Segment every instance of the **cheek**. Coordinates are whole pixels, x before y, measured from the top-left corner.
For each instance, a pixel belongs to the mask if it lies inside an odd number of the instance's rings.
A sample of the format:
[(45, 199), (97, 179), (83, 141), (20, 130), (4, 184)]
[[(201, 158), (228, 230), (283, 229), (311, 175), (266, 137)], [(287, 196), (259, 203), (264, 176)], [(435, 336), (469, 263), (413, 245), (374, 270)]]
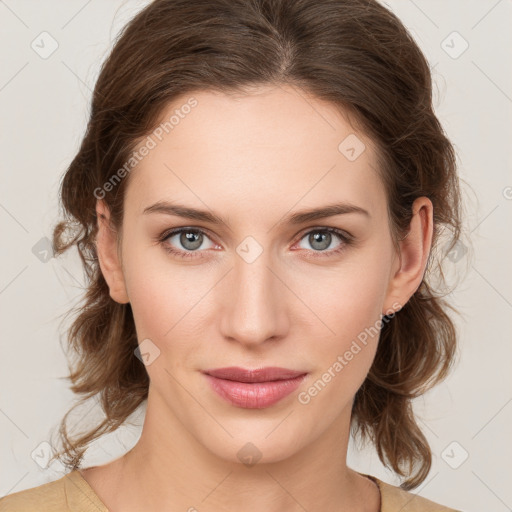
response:
[[(291, 273), (283, 272), (285, 281), (290, 283), (294, 291), (303, 300), (295, 303), (291, 297), (289, 305), (290, 321), (304, 329), (310, 331), (308, 338), (323, 341), (320, 345), (319, 361), (331, 357), (333, 352), (342, 353), (349, 348), (352, 341), (376, 324), (382, 309), (389, 275), (390, 253), (384, 238), (354, 251), (339, 263), (330, 267), (309, 267), (308, 271), (298, 267), (292, 269)], [(173, 264), (163, 248), (152, 246), (145, 247), (140, 241), (127, 236), (123, 250), (123, 264), (126, 283), (139, 339), (152, 338), (163, 349), (168, 340), (177, 338), (193, 340), (201, 329), (200, 318), (207, 318), (211, 314), (213, 295), (208, 293), (214, 289), (219, 277), (214, 267), (202, 263), (192, 268)], [(375, 337), (369, 336), (368, 342)]]
[(154, 246), (146, 240), (147, 236), (142, 234), (138, 237), (132, 229), (129, 234), (123, 239), (123, 269), (126, 286), (136, 324), (141, 335), (149, 335), (145, 331), (149, 330), (153, 336), (165, 333), (171, 326), (173, 312), (179, 307), (179, 297), (180, 283), (176, 281), (176, 276), (171, 274), (169, 266), (165, 267), (165, 251), (158, 246)]
[(368, 246), (363, 250), (354, 253), (343, 262), (322, 275), (314, 272), (302, 274), (300, 287), (302, 296), (307, 298), (307, 302), (325, 325), (324, 332), (328, 335), (330, 329), (333, 339), (338, 339), (340, 343), (345, 343), (355, 337), (366, 328), (372, 326), (380, 317), (385, 300), (389, 282), (389, 276), (391, 261), (390, 251)]
[(315, 280), (314, 276), (302, 278), (302, 294), (308, 290), (308, 301), (321, 321), (317, 321), (309, 337), (316, 340), (314, 347), (314, 358), (318, 364), (319, 390), (324, 384), (331, 389), (324, 394), (335, 402), (346, 400), (355, 393), (366, 377), (375, 356), (382, 324), (380, 319), (388, 285), (389, 270), (391, 263), (391, 251), (371, 247), (359, 252), (356, 257), (347, 259), (346, 265), (341, 265), (324, 278)]
[(380, 330), (379, 321), (379, 308), (375, 301), (375, 296), (369, 293), (364, 295), (360, 290), (358, 294), (347, 294), (336, 303), (327, 305), (333, 313), (325, 322), (335, 332), (320, 337), (312, 332), (315, 343), (310, 345), (309, 351), (315, 370), (306, 386), (297, 397), (299, 403), (312, 408), (310, 411), (313, 416), (322, 415), (327, 423), (333, 422), (340, 412), (347, 409), (355, 394), (366, 378), (374, 359), (378, 343)]
[(126, 244), (127, 249), (123, 254), (123, 264), (126, 284), (139, 341), (149, 338), (157, 344), (161, 351), (169, 352), (169, 347), (172, 347), (173, 352), (193, 349), (193, 340), (200, 339), (197, 332), (200, 327), (198, 320), (204, 313), (207, 302), (204, 298), (215, 284), (216, 275), (205, 266), (196, 266), (192, 273), (190, 267), (181, 267), (170, 262), (169, 257), (163, 248), (155, 247), (144, 247), (127, 239)]

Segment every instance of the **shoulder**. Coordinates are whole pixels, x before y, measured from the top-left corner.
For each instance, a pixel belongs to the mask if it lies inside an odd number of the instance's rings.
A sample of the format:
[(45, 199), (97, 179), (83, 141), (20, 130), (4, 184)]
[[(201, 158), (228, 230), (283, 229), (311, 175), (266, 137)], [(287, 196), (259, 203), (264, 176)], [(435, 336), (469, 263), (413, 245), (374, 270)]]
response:
[(58, 511), (67, 509), (64, 507), (66, 499), (63, 481), (64, 476), (58, 480), (40, 485), (35, 487), (10, 494), (0, 499), (0, 512), (11, 512), (24, 511), (24, 512), (53, 510)]
[(444, 506), (411, 492), (405, 490), (401, 488), (384, 482), (370, 475), (366, 475), (377, 483), (381, 493), (381, 512), (394, 512), (399, 509), (402, 512), (462, 512), (451, 508)]
[(0, 512), (65, 512), (79, 510), (86, 512), (109, 512), (81, 476), (79, 471), (72, 471), (59, 479), (35, 487), (10, 494), (0, 499)]

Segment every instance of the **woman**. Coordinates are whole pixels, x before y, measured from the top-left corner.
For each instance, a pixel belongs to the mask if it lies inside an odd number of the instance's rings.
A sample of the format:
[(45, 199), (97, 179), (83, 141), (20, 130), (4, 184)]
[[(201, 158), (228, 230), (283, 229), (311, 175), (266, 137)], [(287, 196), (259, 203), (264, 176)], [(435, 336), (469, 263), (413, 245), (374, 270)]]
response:
[[(454, 152), (432, 109), (430, 67), (399, 19), (374, 0), (156, 0), (141, 11), (125, 28), (102, 69), (94, 91), (90, 121), (80, 149), (64, 176), (60, 195), (67, 217), (55, 227), (54, 244), (58, 254), (76, 244), (89, 277), (89, 288), (69, 334), (70, 345), (79, 355), (70, 377), (73, 391), (87, 399), (99, 396), (107, 418), (95, 428), (74, 439), (67, 434), (65, 417), (60, 428), (64, 447), (58, 455), (71, 472), (56, 481), (0, 499), (0, 510), (67, 510), (125, 512), (145, 510), (345, 511), (452, 510), (409, 492), (425, 480), (431, 465), (431, 450), (414, 417), (411, 401), (445, 377), (452, 364), (456, 348), (455, 331), (444, 304), (428, 281), (436, 273), (432, 253), (446, 231), (455, 245), (460, 233), (459, 195)], [(88, 443), (117, 428), (143, 403), (147, 406), (142, 435), (132, 450), (107, 465), (80, 467)], [(373, 441), (381, 461), (405, 479), (399, 488), (347, 467), (346, 456), (351, 431)]]

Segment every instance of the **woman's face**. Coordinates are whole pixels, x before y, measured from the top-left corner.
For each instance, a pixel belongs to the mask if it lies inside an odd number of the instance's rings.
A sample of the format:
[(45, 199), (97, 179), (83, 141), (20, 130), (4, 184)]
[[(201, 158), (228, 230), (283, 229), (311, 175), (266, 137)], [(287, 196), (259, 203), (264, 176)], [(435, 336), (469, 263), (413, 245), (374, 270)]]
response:
[[(331, 433), (336, 436), (348, 428), (353, 397), (365, 379), (376, 351), (380, 316), (400, 307), (390, 285), (399, 266), (390, 235), (385, 191), (377, 173), (376, 154), (369, 139), (357, 131), (331, 106), (289, 86), (261, 88), (248, 95), (230, 96), (203, 90), (171, 105), (161, 120), (174, 119), (138, 145), (149, 149), (132, 172), (126, 192), (121, 249), (123, 286), (133, 312), (138, 338), (150, 379), (148, 415), (160, 425), (162, 435), (172, 428), (219, 457), (236, 462), (248, 454), (267, 462), (281, 460)], [(248, 396), (232, 390), (234, 402), (216, 392), (204, 370), (226, 367), (258, 368), (279, 367), (305, 373), (291, 393), (276, 401), (271, 399), (274, 385), (256, 385)], [(297, 214), (339, 206), (339, 214), (301, 216)], [(200, 217), (178, 215), (171, 207), (202, 211)], [(165, 235), (176, 228), (184, 228), (181, 233)]]

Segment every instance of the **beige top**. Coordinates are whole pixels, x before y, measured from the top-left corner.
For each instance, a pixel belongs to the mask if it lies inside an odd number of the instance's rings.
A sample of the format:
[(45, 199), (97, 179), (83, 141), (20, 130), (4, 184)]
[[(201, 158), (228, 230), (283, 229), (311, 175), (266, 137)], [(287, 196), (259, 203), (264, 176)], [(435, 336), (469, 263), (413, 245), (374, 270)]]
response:
[[(75, 470), (55, 481), (8, 495), (0, 499), (0, 512), (109, 512), (107, 508), (82, 476), (79, 471)], [(461, 512), (440, 505), (429, 500), (395, 486), (385, 483), (373, 476), (360, 473), (376, 482), (380, 490), (381, 496), (381, 507), (380, 512)]]

